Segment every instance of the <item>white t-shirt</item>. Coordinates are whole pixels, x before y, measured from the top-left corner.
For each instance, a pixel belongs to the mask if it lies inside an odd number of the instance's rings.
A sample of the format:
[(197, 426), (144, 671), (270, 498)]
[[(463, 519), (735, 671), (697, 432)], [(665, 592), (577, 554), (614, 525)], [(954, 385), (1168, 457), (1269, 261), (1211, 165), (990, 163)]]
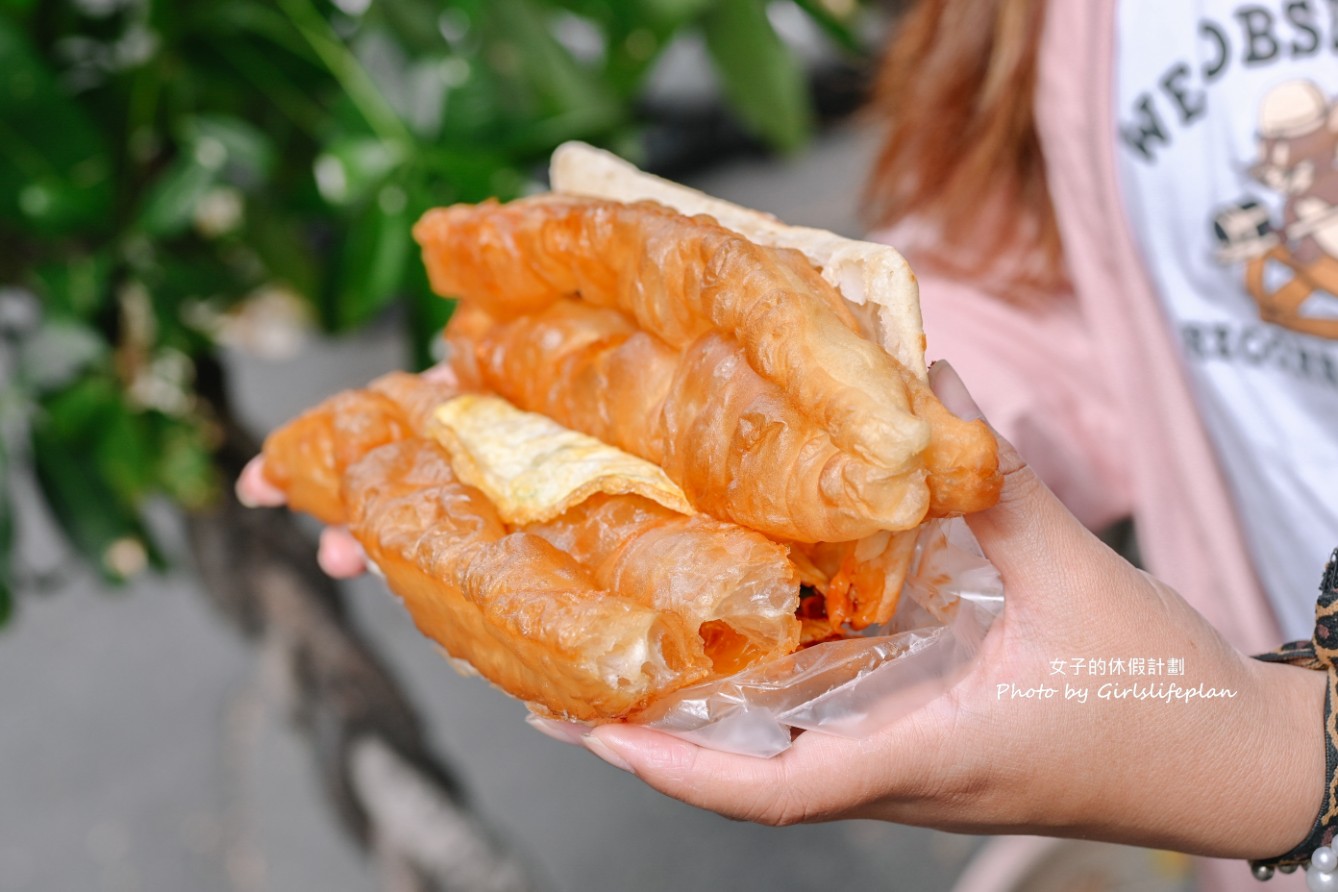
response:
[(1334, 0), (1119, 0), (1115, 87), (1117, 159), (1129, 220), (1178, 342), (1196, 398), (1235, 500), (1255, 567), (1288, 638), (1310, 637), (1320, 573), (1331, 550), (1338, 545), (1338, 297), (1338, 13)]

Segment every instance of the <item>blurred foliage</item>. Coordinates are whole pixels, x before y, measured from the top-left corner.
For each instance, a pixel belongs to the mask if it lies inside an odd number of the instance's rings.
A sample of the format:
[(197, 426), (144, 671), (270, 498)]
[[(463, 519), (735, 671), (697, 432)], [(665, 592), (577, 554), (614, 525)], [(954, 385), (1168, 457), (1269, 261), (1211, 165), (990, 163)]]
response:
[[(773, 28), (768, 0), (352, 0), (0, 0), (0, 464), (0, 620), (10, 613), (16, 585), (11, 501), (2, 485), (29, 471), (75, 552), (113, 583), (160, 561), (142, 517), (147, 500), (163, 497), (186, 508), (207, 504), (222, 487), (212, 461), (216, 421), (195, 389), (195, 370), (223, 341), (278, 346), (307, 319), (334, 334), (363, 326), (399, 300), (426, 362), (425, 338), (445, 321), (451, 305), (430, 294), (410, 239), (411, 223), (431, 205), (520, 195), (553, 146), (579, 138), (637, 155), (639, 101), (653, 66), (671, 41), (698, 32), (716, 65), (724, 95), (744, 124), (763, 140), (783, 150), (802, 144), (810, 128), (811, 108), (800, 64)], [(803, 0), (794, 4), (840, 46), (855, 49), (852, 0)]]

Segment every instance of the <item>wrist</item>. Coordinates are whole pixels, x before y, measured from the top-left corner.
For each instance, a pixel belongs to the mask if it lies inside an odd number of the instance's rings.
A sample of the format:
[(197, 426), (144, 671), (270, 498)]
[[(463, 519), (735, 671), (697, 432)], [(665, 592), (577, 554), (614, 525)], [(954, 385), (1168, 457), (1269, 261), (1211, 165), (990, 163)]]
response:
[(1297, 845), (1309, 833), (1321, 804), (1325, 774), (1323, 719), (1327, 674), (1287, 665), (1259, 663), (1240, 656), (1240, 669), (1218, 683), (1238, 691), (1237, 698), (1171, 707), (1191, 714), (1164, 712), (1159, 717), (1107, 716), (1096, 752), (1079, 802), (1070, 802), (1059, 789), (1051, 802), (1049, 828), (1047, 832), (1230, 858), (1257, 859), (1275, 856)]
[(1310, 833), (1323, 802), (1327, 777), (1324, 728), (1325, 700), (1328, 684), (1328, 673), (1284, 664), (1258, 663), (1258, 672), (1268, 677), (1270, 686), (1278, 692), (1274, 702), (1278, 708), (1270, 720), (1274, 731), (1268, 745), (1270, 755), (1244, 803), (1251, 817), (1245, 819), (1257, 834), (1239, 854), (1252, 859), (1269, 858), (1291, 850)]
[(1327, 674), (1280, 663), (1246, 662), (1238, 704), (1221, 715), (1219, 729), (1205, 729), (1196, 751), (1195, 769), (1187, 771), (1176, 792), (1184, 802), (1170, 839), (1157, 844), (1187, 852), (1236, 859), (1263, 859), (1288, 851), (1307, 837), (1319, 811), (1325, 783), (1325, 736), (1323, 728)]

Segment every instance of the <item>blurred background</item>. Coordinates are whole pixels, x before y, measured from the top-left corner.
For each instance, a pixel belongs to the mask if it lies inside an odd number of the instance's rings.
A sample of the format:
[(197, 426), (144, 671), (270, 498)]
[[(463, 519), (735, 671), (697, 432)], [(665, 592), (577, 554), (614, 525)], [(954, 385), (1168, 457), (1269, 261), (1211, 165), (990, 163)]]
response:
[(877, 138), (855, 117), (894, 8), (852, 0), (73, 0), (0, 0), (0, 829), (0, 890), (591, 890), (757, 888), (949, 889), (978, 840), (865, 822), (778, 830), (732, 823), (669, 801), (590, 757), (527, 729), (521, 705), (451, 670), (374, 578), (336, 586), (314, 567), (314, 529), (278, 511), (244, 511), (229, 486), (266, 431), (324, 396), (394, 368), (426, 366), (451, 305), (429, 293), (408, 227), (429, 206), (542, 190), (547, 153), (568, 138), (607, 146), (652, 170), (797, 222), (859, 235), (859, 190)]

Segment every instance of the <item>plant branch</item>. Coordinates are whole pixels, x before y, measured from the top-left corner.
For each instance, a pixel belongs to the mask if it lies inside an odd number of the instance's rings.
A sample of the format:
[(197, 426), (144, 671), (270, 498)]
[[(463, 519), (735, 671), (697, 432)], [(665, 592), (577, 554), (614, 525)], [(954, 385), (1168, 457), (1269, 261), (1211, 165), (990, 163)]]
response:
[(356, 106), (374, 132), (383, 140), (407, 147), (413, 143), (413, 137), (403, 122), (382, 95), (370, 76), (349, 49), (331, 30), (328, 24), (311, 5), (309, 0), (279, 0), (279, 4), (290, 21), (310, 46)]

